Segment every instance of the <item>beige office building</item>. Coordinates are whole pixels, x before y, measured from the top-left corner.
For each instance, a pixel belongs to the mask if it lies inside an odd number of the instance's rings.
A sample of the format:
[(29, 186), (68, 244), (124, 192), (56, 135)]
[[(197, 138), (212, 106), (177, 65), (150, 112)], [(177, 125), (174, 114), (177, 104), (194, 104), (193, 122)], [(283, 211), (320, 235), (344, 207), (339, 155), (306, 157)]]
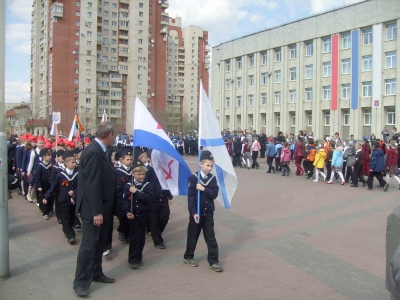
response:
[(352, 134), (358, 139), (373, 132), (379, 136), (383, 127), (400, 126), (400, 101), (395, 99), (399, 93), (399, 86), (395, 84), (400, 76), (399, 65), (396, 58), (400, 44), (397, 31), (400, 18), (400, 0), (369, 0), (347, 6), (242, 37), (213, 47), (212, 78), (211, 96), (213, 108), (222, 128), (233, 130), (238, 129), (264, 130), (268, 134), (275, 135), (279, 131), (296, 134), (301, 129), (312, 131), (317, 138), (328, 136), (337, 131), (345, 138)]

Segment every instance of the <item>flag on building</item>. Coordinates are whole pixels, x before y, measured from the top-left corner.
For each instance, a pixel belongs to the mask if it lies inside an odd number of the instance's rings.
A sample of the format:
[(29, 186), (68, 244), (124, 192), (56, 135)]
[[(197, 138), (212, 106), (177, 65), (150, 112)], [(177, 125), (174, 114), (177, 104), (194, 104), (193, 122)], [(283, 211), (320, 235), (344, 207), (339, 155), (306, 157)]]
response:
[(176, 149), (172, 142), (163, 129), (156, 121), (139, 98), (136, 97), (134, 117), (134, 146), (153, 148), (151, 157), (156, 174), (163, 189), (169, 189), (173, 195), (187, 195), (188, 189), (188, 177), (192, 174), (186, 163)]
[(203, 150), (209, 150), (213, 155), (215, 162), (214, 168), (211, 173), (216, 177), (220, 190), (217, 199), (225, 208), (229, 209), (231, 206), (231, 201), (237, 187), (238, 182), (237, 177), (235, 172), (225, 144), (221, 136), (221, 131), (212, 111), (210, 100), (209, 100), (201, 82), (200, 86), (199, 125), (199, 145), (203, 147)]
[(74, 115), (76, 116), (74, 117), (70, 132), (68, 139), (70, 141), (72, 141), (74, 135), (75, 135), (77, 139), (82, 139), (80, 138), (83, 131), (85, 130), (81, 123), (78, 115)]
[(107, 111), (103, 110), (103, 113), (101, 122), (105, 122), (109, 120), (107, 118), (106, 112)]

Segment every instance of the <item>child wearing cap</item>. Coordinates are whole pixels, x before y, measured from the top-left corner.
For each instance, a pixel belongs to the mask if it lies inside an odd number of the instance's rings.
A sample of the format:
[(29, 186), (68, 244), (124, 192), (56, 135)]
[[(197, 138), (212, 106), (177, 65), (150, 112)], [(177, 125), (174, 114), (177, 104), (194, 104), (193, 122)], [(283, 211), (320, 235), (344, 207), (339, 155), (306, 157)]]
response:
[(61, 222), (63, 227), (63, 231), (69, 243), (74, 245), (75, 241), (75, 232), (73, 227), (75, 219), (75, 199), (77, 194), (78, 182), (78, 172), (75, 166), (75, 157), (72, 151), (65, 151), (62, 156), (65, 165), (65, 169), (58, 173), (55, 180), (45, 195), (43, 202), (45, 205), (51, 199), (52, 199), (55, 192), (59, 191), (58, 196), (58, 200), (61, 216)]
[[(53, 165), (50, 177), (50, 185), (52, 185), (56, 179), (57, 175), (62, 171), (66, 169), (63, 162), (62, 157), (64, 150), (57, 150), (55, 153), (55, 164), (53, 164)], [(55, 213), (59, 224), (61, 224), (61, 216), (59, 204), (58, 200), (58, 191), (56, 191), (54, 195), (54, 198), (50, 199), (50, 203), (46, 204), (51, 207), (50, 208), (50, 212), (51, 211), (53, 207), (53, 203), (54, 203)]]
[[(189, 266), (196, 267), (199, 265), (194, 258), (194, 254), (199, 236), (202, 229), (208, 250), (208, 255), (207, 259), (211, 269), (217, 272), (221, 272), (223, 269), (218, 259), (218, 245), (215, 237), (214, 226), (214, 212), (215, 208), (214, 203), (214, 199), (218, 197), (219, 188), (215, 176), (211, 174), (211, 172), (214, 166), (214, 158), (210, 151), (205, 150), (201, 153), (200, 160), (200, 173), (193, 173), (188, 180), (188, 199), (189, 221), (187, 233), (187, 243), (183, 261)], [(198, 191), (200, 191), (200, 212), (197, 212)], [(200, 176), (200, 183), (198, 183), (198, 176)]]
[(50, 188), (50, 176), (52, 168), (51, 162), (51, 154), (49, 149), (42, 149), (39, 154), (42, 159), (37, 168), (36, 177), (36, 185), (38, 192), (38, 197), (39, 207), (43, 214), (43, 220), (49, 220), (50, 209), (52, 202), (48, 205), (43, 202), (43, 195), (45, 195)]

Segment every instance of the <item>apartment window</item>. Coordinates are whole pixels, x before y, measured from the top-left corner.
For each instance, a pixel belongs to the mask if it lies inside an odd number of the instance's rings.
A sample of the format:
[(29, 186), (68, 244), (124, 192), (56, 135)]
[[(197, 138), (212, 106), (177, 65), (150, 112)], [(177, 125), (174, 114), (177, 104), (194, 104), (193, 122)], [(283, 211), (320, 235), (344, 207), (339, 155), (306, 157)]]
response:
[(226, 97), (226, 107), (229, 108), (230, 106), (230, 97)]
[(307, 126), (312, 126), (312, 113), (310, 112), (306, 114), (307, 124)]
[(371, 125), (371, 111), (369, 110), (365, 110), (364, 115), (364, 125)]
[(392, 79), (386, 79), (385, 82), (385, 94), (388, 95), (396, 95), (396, 79), (394, 78)]
[(91, 98), (86, 98), (86, 104), (90, 104), (91, 102)]
[(296, 118), (294, 113), (291, 113), (290, 116), (291, 123), (291, 127), (295, 127), (296, 125)]
[[(117, 21), (112, 21), (112, 26), (115, 27), (117, 26)], [(121, 26), (127, 26), (128, 23), (126, 22), (122, 22), (121, 20)], [(115, 30), (114, 32), (113, 30), (113, 35), (115, 35), (117, 34), (114, 34)]]
[(91, 60), (86, 60), (86, 65), (91, 65)]
[(386, 118), (387, 116), (387, 125), (395, 125), (395, 110), (393, 109), (387, 109)]
[(253, 96), (252, 94), (248, 96), (249, 106), (254, 106), (254, 94)]
[(266, 72), (264, 73), (262, 73), (261, 76), (261, 85), (266, 85), (267, 83), (267, 78), (268, 76)]
[(143, 40), (142, 39), (138, 39), (138, 44), (143, 44)]
[(237, 77), (237, 88), (240, 89), (242, 88), (242, 77)]
[(229, 72), (231, 71), (231, 62), (232, 61), (228, 60), (226, 62), (226, 71)]
[(290, 81), (296, 81), (296, 68), (290, 68), (289, 71), (290, 71), (290, 75), (289, 77)]
[(347, 34), (343, 34), (342, 39), (342, 49), (347, 49), (351, 48), (351, 34), (349, 33), (345, 33)]
[(364, 29), (363, 34), (363, 44), (365, 45), (372, 44), (372, 28), (366, 28), (368, 29)]
[(313, 42), (307, 42), (306, 45), (306, 56), (312, 56), (313, 54)]
[(78, 98), (74, 98), (74, 103), (78, 103)]
[(350, 97), (350, 84), (342, 84), (342, 99), (349, 99)]
[(365, 97), (372, 97), (372, 82), (370, 81), (366, 82), (362, 82), (362, 96)]
[(103, 33), (104, 35), (108, 35), (108, 29), (103, 29)]
[(262, 65), (266, 65), (267, 63), (267, 52), (263, 52), (262, 55)]
[(275, 49), (275, 61), (277, 62), (281, 62), (281, 49)]
[(137, 86), (138, 88), (142, 88), (142, 84), (140, 83), (138, 83)]
[(291, 47), (290, 45), (290, 59), (296, 59), (297, 55), (297, 49), (296, 45), (292, 45)]
[(393, 24), (387, 24), (386, 27), (386, 41), (392, 40), (396, 40), (397, 38), (397, 24), (395, 23), (391, 23)]
[(368, 56), (363, 56), (363, 71), (372, 71), (372, 55), (366, 55)]
[(323, 100), (331, 100), (331, 86), (323, 86)]
[(86, 79), (86, 84), (89, 85), (91, 84), (91, 79)]
[(350, 114), (348, 110), (345, 110), (343, 113), (343, 125), (348, 126), (350, 125)]
[(249, 67), (252, 68), (254, 67), (254, 55), (250, 55), (249, 58)]
[(88, 12), (87, 15), (88, 18), (92, 18), (92, 12)]
[(306, 93), (305, 101), (308, 102), (312, 101), (313, 95), (313, 91), (311, 87), (309, 88), (307, 88), (305, 89)]
[(138, 24), (139, 26), (143, 26), (143, 21), (139, 21)]
[(242, 97), (241, 96), (237, 96), (237, 107), (241, 107), (242, 101)]
[(138, 33), (139, 35), (143, 35), (143, 30), (139, 30)]
[(76, 11), (76, 16), (80, 16), (80, 11)]
[(295, 103), (296, 101), (296, 90), (294, 89), (295, 90), (291, 90), (289, 91), (290, 95), (290, 98), (289, 103)]
[(139, 17), (143, 17), (143, 12), (139, 12)]
[(396, 66), (396, 51), (390, 51), (392, 52), (387, 52), (385, 53), (386, 59), (386, 68), (395, 68)]
[(279, 91), (280, 92), (275, 92), (275, 104), (280, 104), (281, 100), (281, 92)]
[(142, 53), (143, 51), (143, 49), (142, 48), (138, 48), (138, 53)]
[(351, 70), (351, 60), (349, 59), (343, 59), (342, 62), (342, 74), (350, 74)]
[(91, 37), (92, 35), (92, 31), (87, 31), (87, 37)]
[[(116, 12), (112, 12), (112, 18), (116, 18), (117, 17), (117, 13)], [(121, 13), (121, 17), (127, 17), (128, 14), (126, 13)]]
[(254, 75), (249, 75), (249, 86), (252, 87), (254, 86)]
[(275, 70), (275, 83), (281, 83), (281, 70), (277, 70), (276, 72)]
[(79, 7), (80, 5), (80, 1), (76, 1), (76, 6)]
[[(80, 22), (78, 21), (76, 21), (75, 24), (76, 26), (80, 26)], [(86, 22), (86, 26), (89, 27), (91, 27), (91, 23), (90, 26), (87, 26), (89, 25), (87, 24), (92, 22)]]
[(78, 113), (78, 108), (76, 107), (74, 107), (74, 113)]
[(80, 31), (78, 30), (76, 30), (75, 33), (75, 35), (79, 36)]
[(87, 41), (87, 46), (90, 47), (92, 46), (92, 41)]
[(266, 93), (262, 93), (261, 96), (261, 103), (262, 105), (266, 105), (267, 103), (267, 94)]
[(79, 40), (75, 40), (75, 45), (79, 45)]
[(308, 79), (312, 79), (313, 77), (313, 65), (306, 65), (306, 74), (305, 78)]
[(78, 88), (74, 88), (74, 93), (79, 93), (79, 89)]
[(79, 82), (79, 81), (76, 77), (74, 80), (74, 84), (78, 84)]
[(143, 8), (143, 3), (139, 3), (139, 8)]
[(331, 76), (331, 62), (327, 62), (323, 63), (323, 77), (327, 77)]
[(323, 41), (323, 53), (327, 53), (331, 52), (331, 39), (330, 37), (328, 38), (324, 38)]
[(240, 57), (241, 58), (237, 58), (237, 69), (240, 70), (242, 69), (242, 58)]
[(226, 79), (226, 90), (230, 90), (231, 86), (231, 79)]
[(275, 113), (276, 123), (276, 127), (280, 127), (281, 123), (280, 125), (280, 113)]

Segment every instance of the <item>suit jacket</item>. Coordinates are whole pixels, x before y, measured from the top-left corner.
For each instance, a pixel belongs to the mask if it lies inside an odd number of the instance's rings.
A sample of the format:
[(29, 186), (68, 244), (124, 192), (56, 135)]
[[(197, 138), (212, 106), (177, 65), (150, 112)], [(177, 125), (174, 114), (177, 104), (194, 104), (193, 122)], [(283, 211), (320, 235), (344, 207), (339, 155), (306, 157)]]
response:
[(390, 264), (400, 243), (400, 205), (393, 210), (393, 212), (387, 217), (386, 241), (386, 288), (389, 292), (393, 292), (396, 288), (391, 283), (391, 279), (393, 275), (391, 271), (391, 266)]
[(76, 212), (80, 214), (81, 218), (91, 220), (96, 216), (102, 214), (104, 219), (112, 218), (113, 215), (116, 211), (117, 206), (116, 195), (116, 176), (115, 169), (108, 159), (106, 154), (96, 140), (94, 141), (84, 149), (80, 159), (78, 179), (78, 187), (79, 185), (76, 207)]

